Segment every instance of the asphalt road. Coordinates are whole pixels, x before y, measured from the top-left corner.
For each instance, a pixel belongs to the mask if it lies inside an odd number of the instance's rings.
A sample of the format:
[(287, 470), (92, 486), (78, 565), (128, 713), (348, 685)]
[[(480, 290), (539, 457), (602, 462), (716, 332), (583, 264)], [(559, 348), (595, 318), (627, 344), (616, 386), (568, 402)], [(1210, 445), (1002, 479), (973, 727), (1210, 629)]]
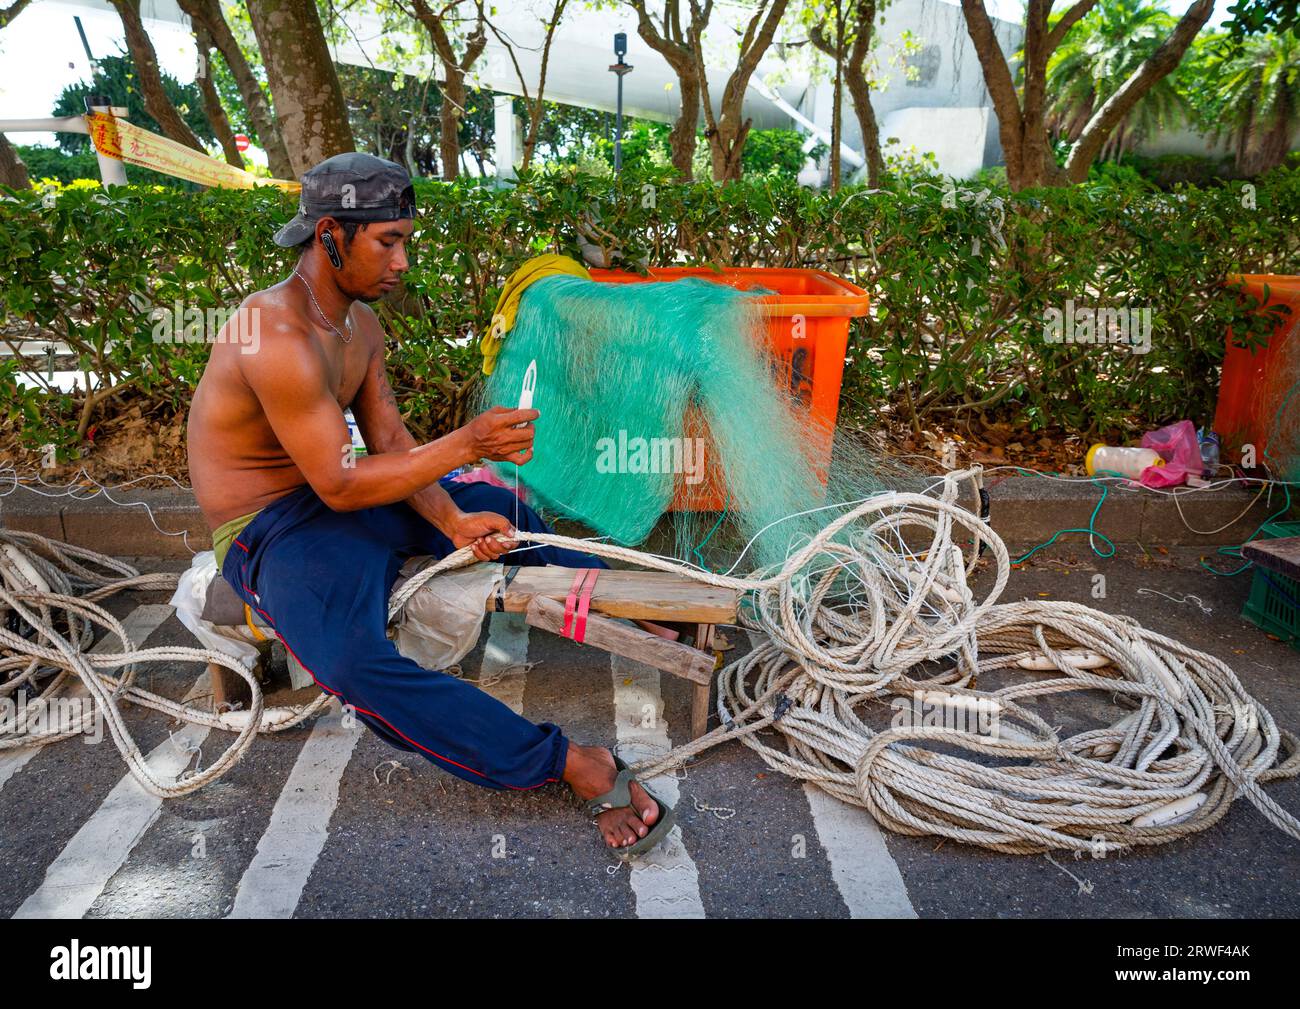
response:
[[(618, 865), (560, 784), (527, 793), (497, 793), (475, 787), (361, 729), (346, 728), (334, 714), (304, 728), (262, 737), (225, 778), (186, 797), (157, 803), (135, 786), (111, 742), (67, 741), (30, 753), (0, 755), (0, 915), (199, 918), (249, 915), (269, 917), (978, 917), (1235, 918), (1300, 916), (1300, 844), (1274, 829), (1243, 799), (1211, 830), (1170, 845), (1102, 859), (1001, 855), (928, 838), (882, 834), (865, 815), (770, 769), (738, 742), (715, 748), (678, 780), (658, 780), (653, 787), (677, 805), (681, 839), (635, 869)], [(1249, 578), (1216, 578), (1195, 567), (1196, 554), (1147, 557), (1130, 548), (1108, 562), (1081, 552), (1014, 571), (1005, 598), (1067, 598), (1138, 617), (1143, 623), (1222, 657), (1285, 728), (1300, 730), (1300, 653), (1267, 638), (1239, 616)], [(493, 616), (462, 669), (471, 680), (525, 657), (531, 669), (511, 671), (491, 688), (534, 721), (554, 721), (581, 743), (617, 744), (627, 757), (682, 741), (690, 707), (678, 680)], [(166, 595), (133, 593), (107, 602), (114, 614), (156, 623), (147, 644), (193, 644), (188, 631), (162, 608)], [(185, 733), (158, 713), (130, 707), (125, 717), (143, 752), (180, 764)], [(167, 696), (182, 698), (203, 674), (197, 664), (165, 663), (144, 670), (141, 681)], [(1268, 786), (1283, 807), (1300, 812), (1300, 780)], [(193, 756), (205, 767), (233, 736), (212, 732)], [(1041, 712), (1051, 721), (1089, 715), (1056, 700)], [(177, 562), (135, 559), (144, 570), (176, 569)], [(647, 703), (662, 713), (648, 730), (639, 721)], [(1092, 598), (1095, 573), (1106, 575), (1105, 599)], [(731, 631), (738, 650), (750, 646), (744, 632)]]

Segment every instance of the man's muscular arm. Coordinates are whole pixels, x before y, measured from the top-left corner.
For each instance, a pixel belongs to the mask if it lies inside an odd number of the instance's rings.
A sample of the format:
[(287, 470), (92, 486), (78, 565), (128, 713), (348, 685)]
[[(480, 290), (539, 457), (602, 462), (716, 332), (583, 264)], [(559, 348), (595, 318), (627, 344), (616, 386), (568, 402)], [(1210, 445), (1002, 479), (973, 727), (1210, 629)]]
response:
[[(364, 380), (352, 404), (353, 413), (368, 449), (381, 452), (409, 451), (417, 443), (406, 427), (386, 373), (383, 336), (377, 320), (372, 316), (366, 329), (372, 340), (371, 355)], [(484, 561), (494, 560), (517, 545), (513, 540), (497, 540), (493, 534), (509, 532), (511, 525), (509, 520), (494, 512), (465, 513), (458, 508), (444, 488), (435, 482), (406, 499), (407, 503), (451, 540), (456, 547), (471, 545), (477, 558)], [(537, 411), (509, 411), (503, 408), (495, 408), (448, 437), (494, 418), (514, 414), (521, 418), (536, 418)], [(531, 458), (531, 427), (525, 432), (514, 432), (527, 439), (528, 447), (517, 455), (511, 456), (511, 461), (522, 464)]]
[(512, 434), (508, 425), (530, 419), (536, 412), (502, 411), (500, 420), (483, 416), (492, 422), (462, 428), (442, 439), (406, 450), (384, 451), (357, 459), (353, 455), (346, 421), (329, 385), (326, 362), (302, 325), (277, 318), (272, 338), (263, 340), (258, 353), (241, 356), (241, 368), (279, 442), (323, 501), (335, 511), (349, 511), (405, 500), (453, 469), (482, 457), (503, 457), (526, 447), (520, 431)]
[[(405, 425), (384, 368), (382, 338), (372, 352), (365, 378), (352, 405), (353, 414), (369, 451), (384, 453), (412, 450), (418, 444)], [(407, 503), (437, 528), (447, 534), (460, 512), (445, 490), (436, 481), (406, 499)], [(435, 481), (457, 467), (451, 466), (436, 476)]]

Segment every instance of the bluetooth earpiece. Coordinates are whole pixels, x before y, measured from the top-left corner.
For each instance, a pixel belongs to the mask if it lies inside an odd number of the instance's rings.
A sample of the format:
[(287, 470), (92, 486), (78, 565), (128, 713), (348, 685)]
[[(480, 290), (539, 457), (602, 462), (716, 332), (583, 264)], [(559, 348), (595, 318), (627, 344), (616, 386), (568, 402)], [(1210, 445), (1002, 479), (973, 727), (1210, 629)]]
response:
[(342, 262), (330, 231), (324, 231), (321, 236), (321, 242), (331, 263), (335, 269), (341, 269)]

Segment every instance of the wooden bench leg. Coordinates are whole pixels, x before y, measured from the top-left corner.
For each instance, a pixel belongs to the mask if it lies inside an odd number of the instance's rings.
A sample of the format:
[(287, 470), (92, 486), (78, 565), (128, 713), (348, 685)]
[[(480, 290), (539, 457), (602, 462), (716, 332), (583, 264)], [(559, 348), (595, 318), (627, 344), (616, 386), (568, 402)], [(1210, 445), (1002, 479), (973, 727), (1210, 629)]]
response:
[(691, 716), (691, 740), (696, 739), (705, 734), (707, 730), (710, 712), (711, 684), (692, 684)]
[[(691, 708), (691, 738), (696, 739), (708, 732), (708, 721), (711, 711), (711, 694), (714, 684), (712, 677), (708, 683), (697, 683), (693, 685)], [(695, 636), (695, 644), (697, 649), (708, 653), (712, 652), (715, 624), (698, 624)]]
[[(251, 692), (245, 680), (232, 670), (220, 663), (208, 663), (208, 671), (212, 695), (212, 705), (214, 713), (230, 709), (237, 705), (244, 710), (251, 702)], [(260, 655), (256, 668), (260, 671), (261, 661)]]
[[(228, 711), (238, 706), (240, 710), (247, 711), (252, 702), (252, 693), (246, 680), (228, 666), (224, 666), (219, 662), (208, 662), (208, 682), (212, 689), (212, 711)], [(257, 660), (253, 662), (252, 673), (261, 684), (266, 682), (266, 661), (270, 654), (269, 641), (257, 648)]]

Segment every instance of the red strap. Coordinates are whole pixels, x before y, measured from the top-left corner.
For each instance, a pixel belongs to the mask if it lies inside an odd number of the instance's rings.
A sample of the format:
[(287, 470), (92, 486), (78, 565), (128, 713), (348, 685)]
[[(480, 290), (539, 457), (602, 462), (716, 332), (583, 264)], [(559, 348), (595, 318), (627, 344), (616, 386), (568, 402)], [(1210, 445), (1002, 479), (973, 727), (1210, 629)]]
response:
[(585, 638), (585, 631), (591, 600), (599, 573), (599, 569), (590, 569), (588, 578), (581, 592), (578, 605), (577, 615), (573, 638), (577, 642), (583, 642)]
[(580, 643), (584, 641), (586, 624), (592, 595), (600, 569), (578, 569), (566, 599), (561, 635)]
[(569, 637), (577, 594), (585, 578), (586, 569), (577, 569), (574, 579), (566, 599), (564, 613), (564, 618), (561, 633), (562, 637)]

